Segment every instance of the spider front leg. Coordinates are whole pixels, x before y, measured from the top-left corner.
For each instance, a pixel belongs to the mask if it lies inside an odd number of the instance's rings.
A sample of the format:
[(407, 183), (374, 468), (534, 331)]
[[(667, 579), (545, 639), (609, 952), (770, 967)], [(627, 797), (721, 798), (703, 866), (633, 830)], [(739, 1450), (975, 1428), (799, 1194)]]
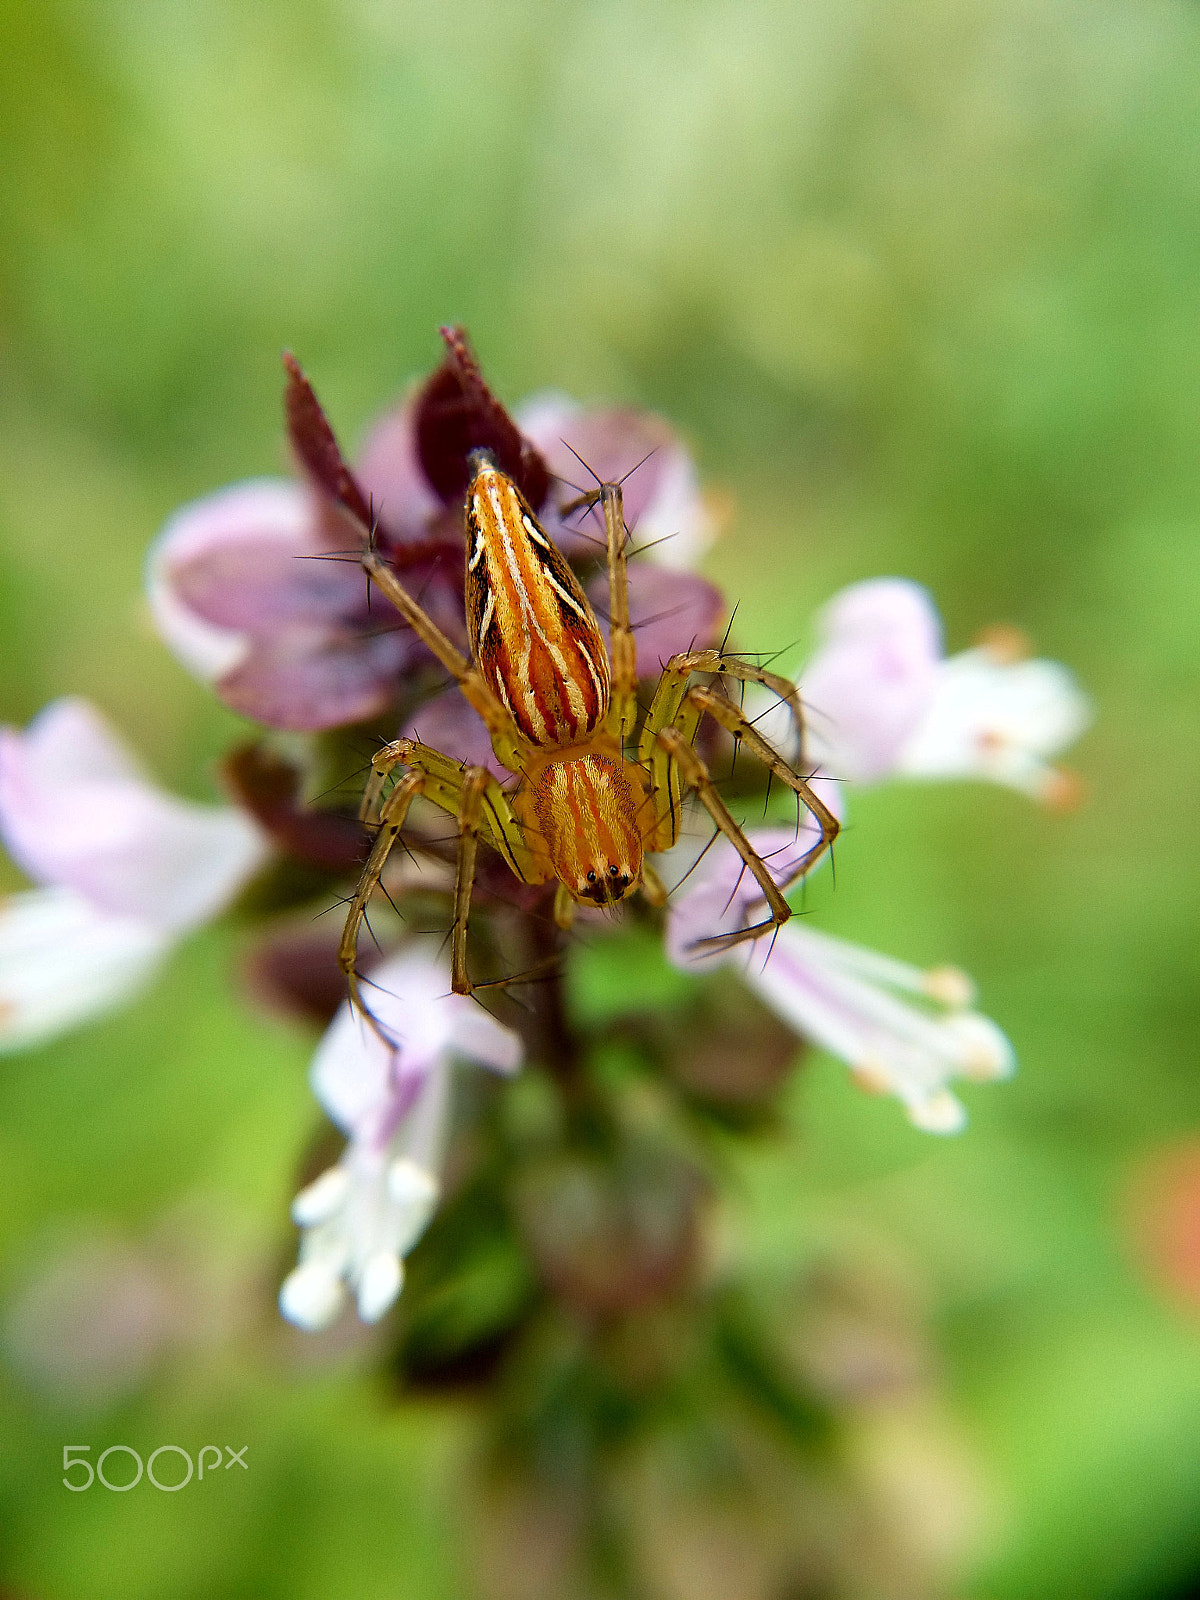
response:
[[(792, 913), (781, 890), (805, 875), (832, 845), (839, 830), (838, 820), (805, 780), (769, 745), (738, 706), (714, 689), (695, 687), (682, 695), (671, 726), (644, 729), (642, 743), (654, 739), (650, 750), (651, 791), (655, 795), (658, 823), (652, 848), (668, 848), (679, 836), (683, 791), (693, 789), (721, 832), (729, 839), (762, 889), (771, 916), (746, 928), (702, 942), (715, 951), (757, 938), (786, 921)], [(737, 738), (742, 739), (773, 775), (791, 788), (813, 816), (821, 832), (818, 838), (783, 879), (777, 882), (721, 799), (705, 763), (691, 746), (700, 721), (708, 713)]]
[(624, 520), (622, 487), (617, 483), (604, 483), (599, 490), (605, 519), (609, 588), (611, 683), (611, 696), (607, 727), (622, 747), (632, 734), (637, 718), (637, 670), (636, 645), (630, 621), (628, 598), (626, 551), (628, 531)]
[(485, 723), (496, 755), (503, 765), (517, 771), (522, 764), (525, 746), (512, 717), (489, 688), (478, 668), (473, 666), (410, 594), (372, 544), (362, 552), (361, 564), (370, 581), (383, 593), (430, 651), (450, 673), (464, 697)]
[(424, 788), (426, 780), (423, 773), (414, 771), (407, 774), (397, 785), (382, 808), (372, 850), (354, 893), (339, 945), (338, 960), (345, 975), (352, 1006), (361, 1012), (386, 1044), (394, 1047), (395, 1041), (384, 1036), (369, 1007), (362, 1000), (357, 962), (358, 939), (370, 899), (379, 883), (389, 855), (399, 836), (413, 800)]
[[(365, 822), (378, 824), (374, 845), (354, 895), (339, 948), (339, 961), (346, 975), (352, 1002), (380, 1032), (368, 1006), (363, 1003), (357, 966), (357, 942), (368, 904), (380, 880), (391, 850), (397, 842), (413, 799), (420, 794), (454, 817), (460, 828), (452, 932), (452, 987), (456, 993), (471, 994), (474, 988), (466, 969), (466, 939), (479, 836), (500, 853), (516, 876), (524, 881), (537, 881), (536, 870), (519, 824), (499, 783), (485, 767), (465, 767), (451, 758), (415, 740), (399, 739), (381, 749), (374, 758), (360, 813)], [(384, 802), (381, 798), (386, 780), (399, 765), (411, 768)]]
[(606, 534), (606, 558), (609, 586), (609, 654), (611, 665), (610, 703), (605, 727), (623, 747), (633, 733), (637, 718), (637, 667), (636, 644), (630, 620), (628, 597), (627, 562), (628, 529), (624, 519), (622, 485), (606, 482), (561, 508), (564, 516), (585, 506), (592, 509), (599, 504), (603, 511)]

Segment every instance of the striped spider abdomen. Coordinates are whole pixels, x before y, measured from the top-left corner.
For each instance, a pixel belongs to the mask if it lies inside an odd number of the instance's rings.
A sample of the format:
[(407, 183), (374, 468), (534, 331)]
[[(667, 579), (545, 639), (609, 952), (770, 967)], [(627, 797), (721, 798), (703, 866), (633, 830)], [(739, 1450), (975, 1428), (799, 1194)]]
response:
[(530, 744), (543, 750), (573, 745), (588, 739), (603, 722), (609, 709), (610, 673), (607, 649), (591, 606), (568, 562), (545, 534), (515, 483), (482, 451), (472, 458), (476, 469), (466, 499), (466, 619), (471, 648), (481, 675)]

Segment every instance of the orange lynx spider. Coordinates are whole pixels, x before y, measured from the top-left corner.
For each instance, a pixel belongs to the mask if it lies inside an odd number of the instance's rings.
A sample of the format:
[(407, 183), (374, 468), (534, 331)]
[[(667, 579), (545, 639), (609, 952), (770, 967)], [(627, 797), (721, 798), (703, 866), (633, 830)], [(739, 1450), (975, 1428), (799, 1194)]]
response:
[[(467, 633), (474, 661), (469, 661), (412, 597), (370, 541), (360, 558), (367, 576), (444, 666), (487, 727), (497, 759), (518, 777), (507, 789), (485, 767), (467, 765), (414, 739), (398, 738), (376, 752), (359, 816), (377, 829), (373, 846), (350, 905), (338, 953), (354, 1006), (373, 1021), (361, 996), (356, 947), (368, 905), (415, 798), (421, 794), (456, 819), (458, 839), (451, 949), (453, 991), (474, 992), (467, 968), (468, 920), (479, 838), (499, 853), (519, 880), (534, 885), (557, 880), (553, 915), (560, 929), (570, 927), (575, 903), (611, 906), (639, 889), (653, 905), (665, 904), (666, 890), (644, 855), (672, 847), (679, 837), (684, 794), (694, 791), (720, 831), (729, 838), (763, 891), (769, 914), (761, 922), (705, 942), (717, 949), (758, 937), (792, 915), (782, 890), (805, 874), (835, 839), (839, 824), (828, 808), (716, 684), (722, 676), (764, 685), (786, 702), (802, 735), (803, 723), (798, 691), (788, 680), (712, 648), (676, 654), (667, 662), (639, 731), (636, 647), (630, 623), (626, 576), (626, 530), (621, 485), (607, 482), (573, 503), (604, 510), (612, 650), (607, 650), (596, 616), (568, 562), (543, 530), (519, 489), (486, 449), (470, 454), (472, 476), (465, 499)], [(723, 726), (799, 797), (818, 823), (821, 835), (779, 884), (726, 808), (693, 743), (706, 713)], [(324, 442), (337, 466), (342, 504), (363, 524), (365, 503), (329, 434)], [(396, 768), (407, 769), (385, 800), (384, 785)], [(688, 686), (696, 674), (713, 675), (708, 686)]]

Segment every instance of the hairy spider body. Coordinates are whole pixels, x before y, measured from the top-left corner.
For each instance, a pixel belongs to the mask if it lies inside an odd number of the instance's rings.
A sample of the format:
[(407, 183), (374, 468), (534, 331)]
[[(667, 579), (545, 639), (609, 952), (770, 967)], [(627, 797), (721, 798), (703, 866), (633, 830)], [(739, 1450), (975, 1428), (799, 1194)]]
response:
[[(356, 944), (366, 910), (415, 798), (423, 796), (454, 817), (458, 831), (454, 919), (451, 932), (452, 988), (468, 995), (467, 930), (479, 839), (499, 852), (517, 878), (528, 884), (557, 883), (553, 914), (560, 927), (569, 927), (575, 904), (611, 906), (639, 889), (655, 905), (666, 901), (664, 888), (645, 857), (678, 841), (684, 797), (692, 791), (739, 853), (762, 890), (766, 918), (711, 942), (715, 948), (757, 937), (792, 915), (781, 888), (731, 816), (693, 745), (702, 717), (710, 714), (795, 793), (816, 820), (820, 834), (786, 881), (799, 879), (834, 841), (838, 822), (804, 779), (773, 749), (718, 684), (723, 677), (766, 685), (787, 702), (802, 737), (803, 721), (797, 689), (785, 679), (711, 648), (674, 655), (666, 664), (639, 730), (636, 647), (630, 623), (626, 578), (626, 530), (620, 484), (606, 483), (574, 503), (604, 512), (611, 638), (608, 647), (581, 584), (512, 479), (487, 450), (472, 451), (464, 511), (466, 620), (473, 661), (467, 659), (407, 591), (370, 539), (360, 558), (370, 582), (390, 601), (447, 670), (487, 727), (497, 759), (517, 777), (505, 787), (483, 766), (469, 766), (414, 739), (397, 739), (376, 752), (360, 815), (376, 828), (374, 844), (351, 903), (338, 953), (354, 1002), (370, 1018), (360, 992)], [(318, 459), (345, 509), (363, 523), (365, 502), (314, 399)], [(292, 376), (305, 406), (312, 395), (297, 367)], [(709, 675), (708, 686), (691, 684), (697, 674)], [(388, 779), (403, 772), (386, 797)]]

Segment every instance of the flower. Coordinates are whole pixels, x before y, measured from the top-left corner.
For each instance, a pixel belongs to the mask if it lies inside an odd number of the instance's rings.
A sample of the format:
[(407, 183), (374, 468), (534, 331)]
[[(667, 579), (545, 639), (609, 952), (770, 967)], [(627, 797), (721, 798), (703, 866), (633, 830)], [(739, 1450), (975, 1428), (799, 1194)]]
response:
[[(1075, 785), (1049, 761), (1085, 729), (1091, 718), (1090, 704), (1066, 668), (1053, 661), (1022, 659), (1023, 645), (1013, 630), (996, 630), (978, 647), (945, 659), (941, 653), (941, 626), (928, 591), (905, 579), (881, 578), (857, 583), (840, 592), (819, 614), (820, 646), (800, 676), (801, 695), (810, 721), (805, 758), (846, 779), (867, 783), (890, 775), (931, 778), (982, 778), (1018, 789), (1036, 799), (1058, 804), (1071, 797)], [(762, 731), (794, 756), (798, 753), (788, 722), (763, 695), (756, 704), (766, 708)]]
[(41, 888), (15, 894), (0, 906), (0, 1049), (18, 1049), (58, 1034), (122, 1002), (139, 989), (169, 948), (184, 934), (216, 915), (264, 860), (268, 849), (257, 826), (237, 809), (196, 805), (165, 793), (149, 783), (109, 724), (86, 700), (64, 698), (45, 707), (25, 731), (0, 728), (0, 831), (12, 857)]
[(471, 1000), (449, 992), (450, 972), (433, 945), (415, 941), (379, 966), (371, 976), (372, 1012), (380, 1028), (374, 1030), (346, 1001), (319, 1045), (312, 1067), (313, 1090), (335, 1122), (351, 1136), (341, 1158), (297, 1195), (291, 1213), (302, 1231), (298, 1265), (280, 1288), (280, 1307), (286, 1318), (309, 1331), (326, 1327), (343, 1308), (346, 1284), (353, 1290), (362, 1321), (376, 1322), (395, 1300), (403, 1284), (403, 1258), (424, 1231), (436, 1205), (450, 1089), (450, 1065), (455, 1058), (469, 1058), (507, 1075), (517, 1070), (522, 1054), (519, 1038)]
[[(817, 931), (795, 917), (772, 934), (723, 950), (705, 949), (704, 941), (745, 927), (749, 908), (762, 899), (760, 890), (727, 840), (721, 839), (707, 852), (668, 912), (666, 951), (675, 966), (700, 972), (717, 963), (736, 962), (749, 986), (792, 1028), (846, 1062), (862, 1088), (899, 1097), (914, 1125), (928, 1132), (953, 1133), (965, 1126), (966, 1111), (947, 1085), (957, 1077), (987, 1081), (1010, 1075), (1014, 1064), (1010, 1043), (993, 1021), (970, 1009), (974, 989), (965, 975), (950, 967), (924, 972), (898, 960)], [(789, 830), (755, 830), (747, 836), (780, 882), (816, 837), (810, 822), (796, 834)]]
[[(520, 413), (523, 432), (489, 392), (460, 331), (443, 330), (449, 354), (433, 376), (371, 430), (354, 476), (342, 464), (332, 434), (299, 367), (288, 358), (289, 433), (308, 482), (258, 480), (228, 487), (185, 506), (170, 519), (149, 553), (146, 578), (150, 610), (161, 635), (182, 662), (237, 712), (273, 728), (312, 732), (362, 722), (388, 711), (404, 688), (426, 689), (419, 674), (435, 670), (434, 658), (377, 596), (373, 604), (354, 554), (362, 539), (362, 522), (373, 522), (380, 548), (444, 633), (465, 647), (461, 506), (468, 450), (488, 446), (513, 473), (550, 534), (570, 558), (594, 567), (603, 547), (603, 522), (594, 508), (563, 514), (560, 505), (577, 497), (571, 481), (587, 475), (572, 446), (598, 476), (626, 476), (627, 522), (638, 532), (634, 549), (654, 544), (653, 560), (678, 568), (696, 558), (711, 536), (713, 522), (698, 489), (694, 465), (672, 429), (660, 418), (629, 411), (584, 409), (560, 397), (537, 397)], [(637, 560), (628, 573), (631, 611), (647, 669), (678, 650), (715, 639), (723, 611), (720, 594), (700, 577)], [(602, 573), (589, 587), (601, 611), (607, 609), (607, 582)]]

